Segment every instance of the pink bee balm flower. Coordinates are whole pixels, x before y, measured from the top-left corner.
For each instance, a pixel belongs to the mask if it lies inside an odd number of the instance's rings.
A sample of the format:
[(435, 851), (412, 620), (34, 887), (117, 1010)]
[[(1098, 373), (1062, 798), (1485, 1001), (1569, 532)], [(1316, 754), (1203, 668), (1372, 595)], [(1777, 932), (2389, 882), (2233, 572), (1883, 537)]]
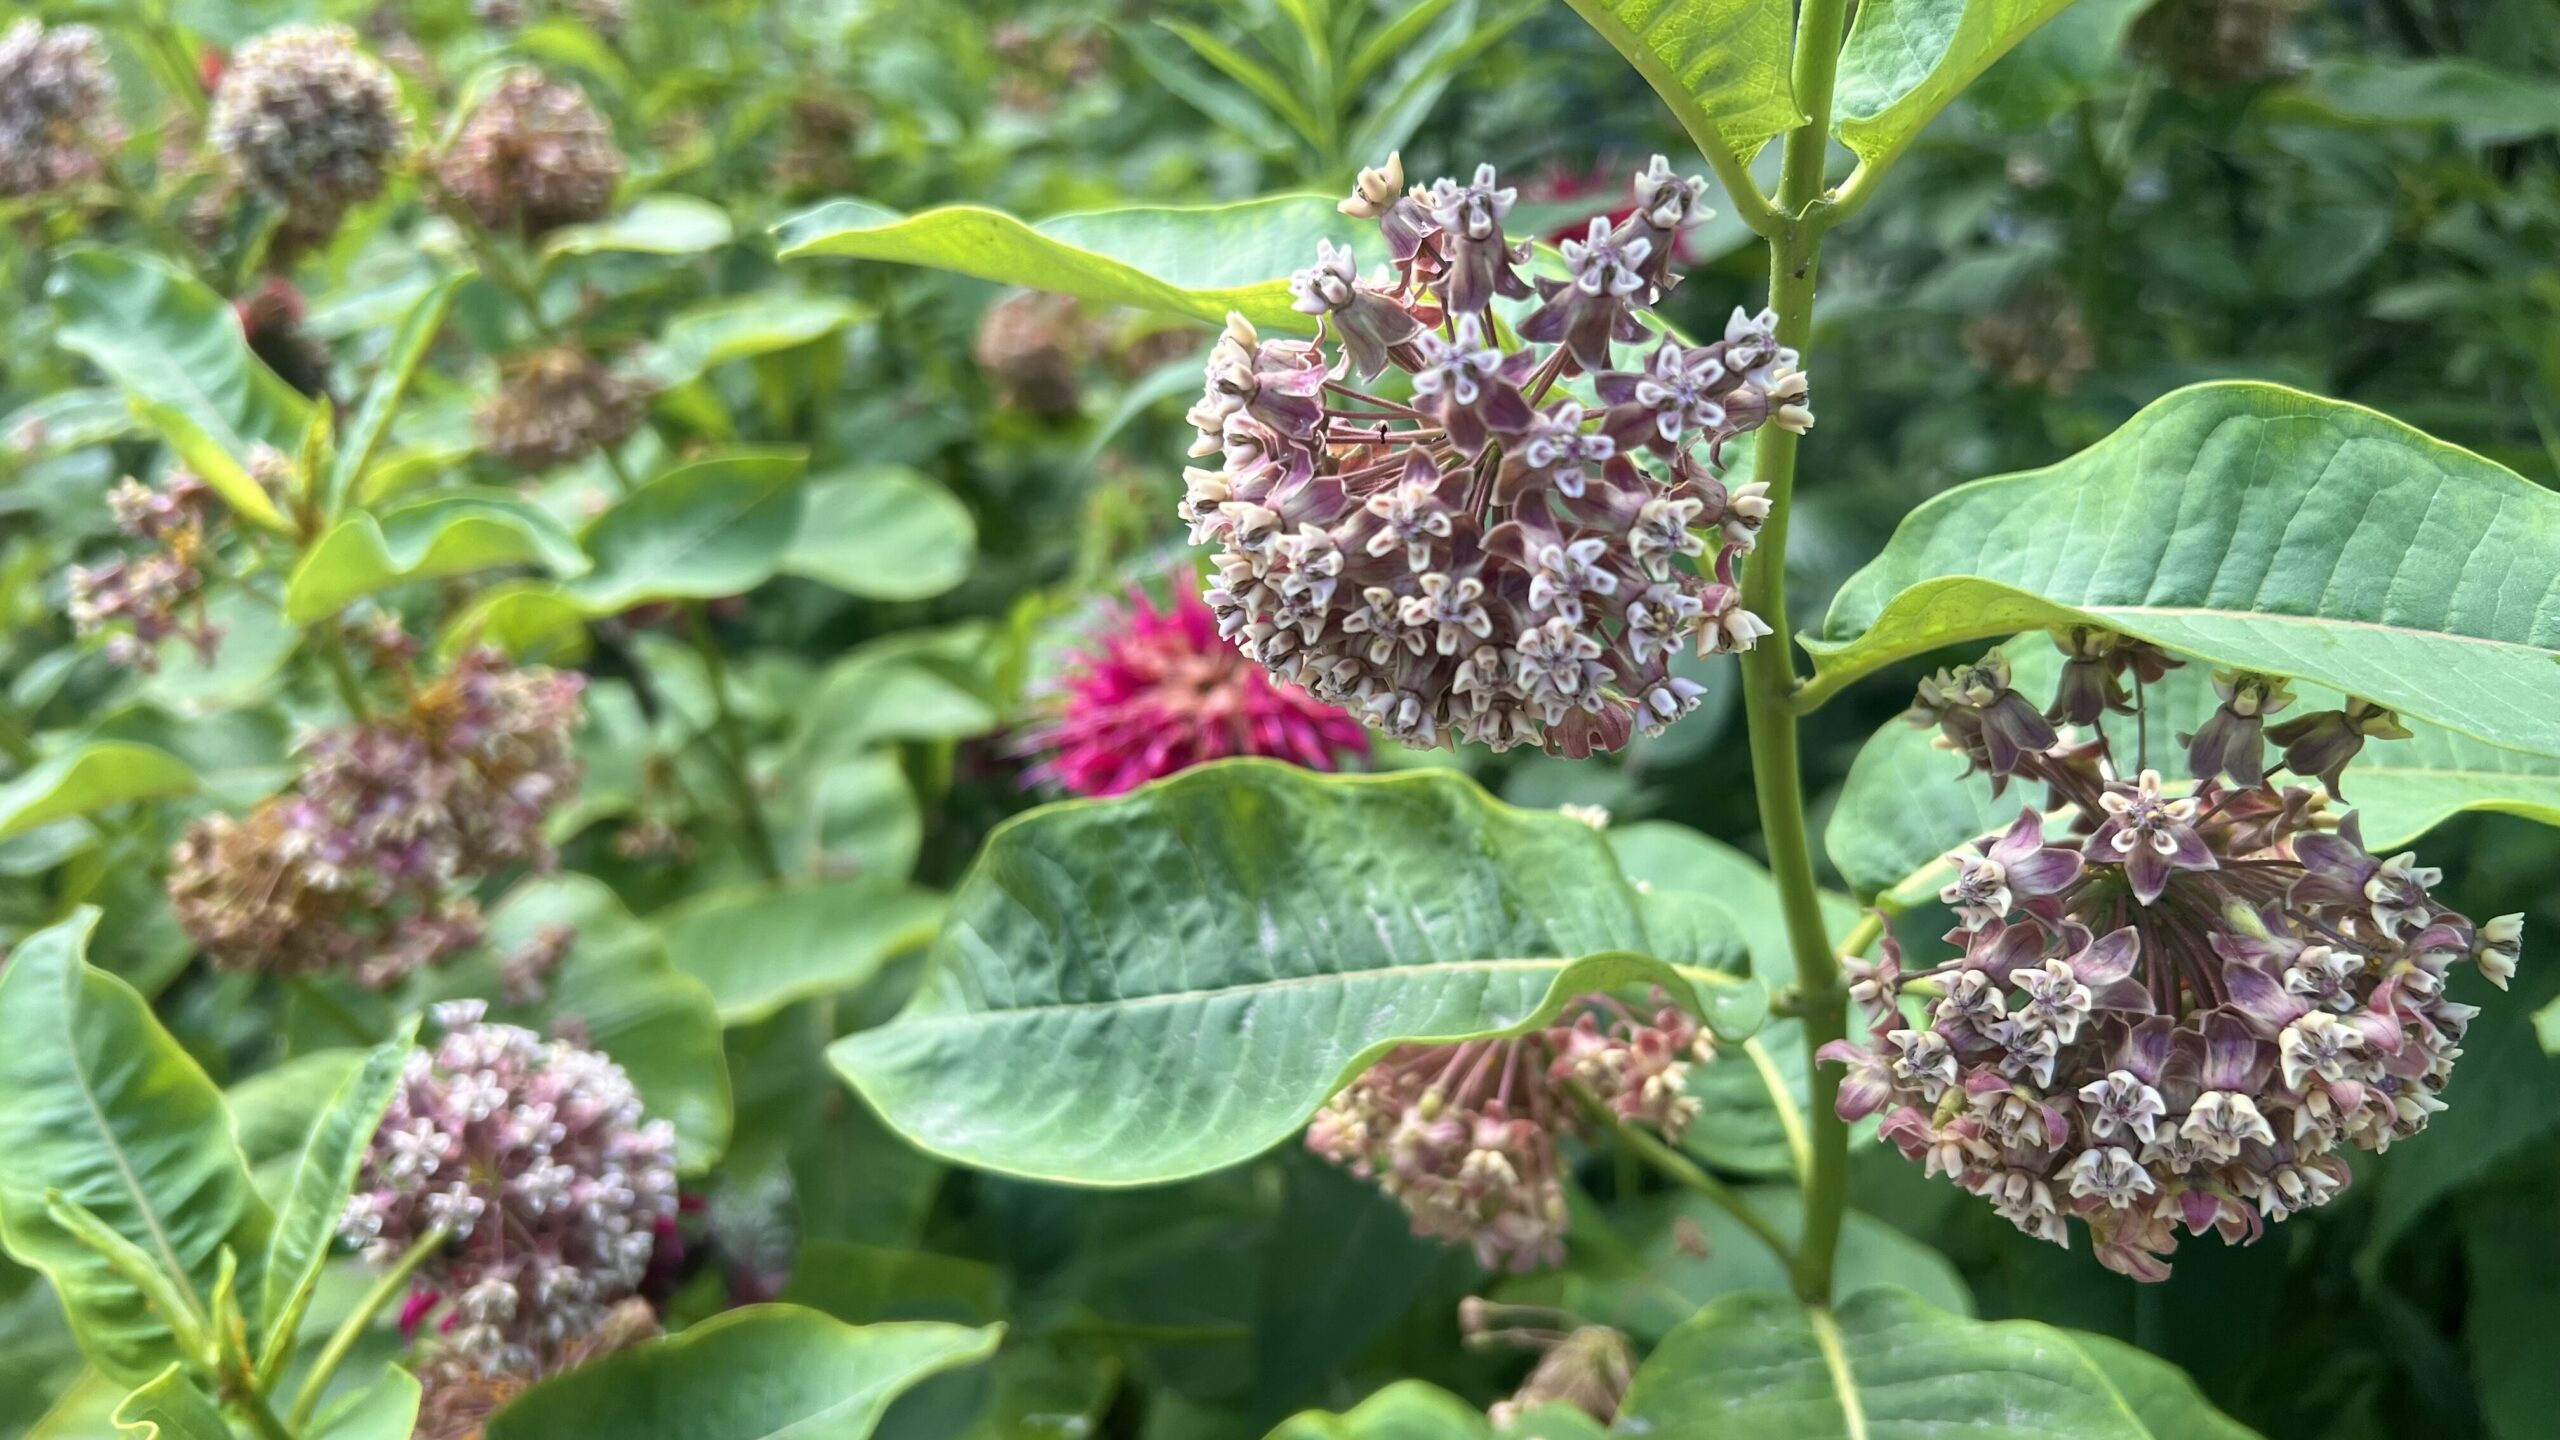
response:
[(1221, 637), (1215, 615), (1201, 599), (1183, 587), (1165, 609), (1134, 589), (1125, 603), (1114, 603), (1092, 646), (1075, 654), (1058, 684), (1054, 718), (1023, 736), (1023, 750), (1039, 757), (1025, 779), (1086, 797), (1111, 796), (1206, 762), (1236, 756), (1264, 756), (1320, 770), (1337, 769), (1343, 755), (1368, 752), (1367, 730), (1345, 711), (1318, 701), (1297, 686), (1277, 680)]

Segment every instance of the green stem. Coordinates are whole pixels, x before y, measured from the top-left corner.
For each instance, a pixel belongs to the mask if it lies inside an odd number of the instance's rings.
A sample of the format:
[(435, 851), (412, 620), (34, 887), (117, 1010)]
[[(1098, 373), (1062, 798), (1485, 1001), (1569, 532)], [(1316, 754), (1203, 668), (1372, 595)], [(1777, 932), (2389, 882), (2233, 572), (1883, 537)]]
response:
[(1795, 1259), (1792, 1245), (1780, 1230), (1746, 1202), (1741, 1195), (1681, 1151), (1652, 1134), (1628, 1124), (1578, 1084), (1572, 1094), (1587, 1116), (1617, 1142), (1621, 1154), (1632, 1154), (1674, 1182), (1695, 1191), (1731, 1215), (1764, 1244), (1781, 1263), (1792, 1266)]
[(359, 678), (353, 668), (346, 650), (343, 629), (332, 622), (311, 631), (315, 649), (321, 658), (340, 700), (348, 711), (351, 720), (359, 724), (367, 720), (371, 712)]
[(376, 1317), (400, 1292), (416, 1269), (448, 1241), (449, 1233), (440, 1227), (429, 1230), (383, 1274), (330, 1336), (289, 1411), (289, 1425), (294, 1432), (305, 1428), (316, 1411), (330, 1380)]
[[(1766, 846), (1796, 967), (1806, 1054), (1845, 1034), (1845, 992), (1821, 911), (1806, 817), (1792, 695), (1797, 685), (1785, 596), (1786, 545), (1800, 441), (1796, 433), (1772, 424), (1760, 430), (1753, 478), (1767, 485), (1771, 509), (1745, 577), (1743, 600), (1775, 633), (1741, 657), (1754, 780)], [(1811, 336), (1833, 92), (1845, 20), (1845, 0), (1804, 0), (1793, 69), (1795, 94), (1809, 119), (1785, 138), (1778, 206), (1782, 226), (1771, 242), (1770, 306), (1777, 312), (1779, 343), (1805, 351)], [(1796, 1291), (1808, 1304), (1828, 1303), (1846, 1198), (1847, 1127), (1834, 1108), (1839, 1073), (1827, 1064), (1809, 1063), (1810, 1162), (1804, 1177), (1805, 1224), (1791, 1263)]]
[(750, 857), (768, 880), (782, 880), (783, 873), (769, 820), (749, 767), (749, 755), (743, 729), (732, 702), (725, 660), (710, 628), (705, 607), (699, 600), (686, 603), (686, 617), (691, 640), (703, 663), (714, 706), (723, 769), (733, 789), (747, 838)]
[(293, 1440), (293, 1429), (278, 1419), (266, 1398), (255, 1393), (235, 1399), (235, 1406), (261, 1440)]
[(557, 345), (561, 339), (559, 332), (542, 314), (538, 291), (466, 204), (452, 194), (431, 171), (424, 172), (426, 181), (436, 197), (439, 209), (459, 231), (478, 263), (482, 274), (511, 298), (536, 334), (546, 343)]

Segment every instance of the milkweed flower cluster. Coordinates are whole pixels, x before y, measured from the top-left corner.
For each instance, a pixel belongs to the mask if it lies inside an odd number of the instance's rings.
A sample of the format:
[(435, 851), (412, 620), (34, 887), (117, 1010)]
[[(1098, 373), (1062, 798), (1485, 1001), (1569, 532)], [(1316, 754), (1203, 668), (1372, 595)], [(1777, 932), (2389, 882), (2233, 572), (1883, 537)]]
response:
[(510, 72), (467, 116), (437, 163), (439, 182), (487, 228), (532, 240), (560, 227), (601, 219), (609, 210), (626, 165), (608, 124), (574, 82), (555, 81), (534, 70), (522, 68)]
[(668, 1122), (645, 1119), (641, 1099), (622, 1069), (600, 1053), (487, 1019), (481, 1001), (438, 1006), (435, 1017), (444, 1032), (435, 1048), (415, 1050), (365, 1156), (341, 1229), (375, 1263), (388, 1263), (439, 1230), (448, 1238), (416, 1270), (414, 1307), (447, 1306), (438, 1351), (487, 1370), (543, 1372), (604, 1326), (617, 1304), (634, 1294), (646, 1274), (659, 1227), (673, 1222), (677, 1204), (674, 1133)]
[(406, 146), (408, 118), (389, 70), (357, 48), (355, 33), (339, 25), (290, 25), (246, 42), (230, 58), (215, 93), (207, 129), (212, 143), (251, 188), (285, 208), (287, 229), (298, 238), (316, 241), (334, 232), (348, 209), (378, 196)]
[(1650, 1127), (1675, 1144), (1700, 1107), (1685, 1091), (1690, 1068), (1713, 1059), (1713, 1037), (1683, 1010), (1656, 997), (1656, 1009), (1646, 1015), (1603, 993), (1577, 999), (1555, 1024), (1522, 1035), (1444, 1045), (1406, 1045), (1394, 1050), (1331, 1099), (1310, 1124), (1305, 1141), (1313, 1152), (1378, 1185), (1410, 1213), (1416, 1234), (1469, 1245), (1487, 1269), (1522, 1272), (1561, 1264), (1568, 1217), (1558, 1140), (1587, 1133), (1581, 1096), (1586, 1095), (1622, 1123)]
[(498, 391), (479, 407), (475, 418), (484, 448), (496, 459), (529, 475), (571, 463), (599, 450), (619, 447), (644, 421), (652, 394), (648, 384), (621, 376), (575, 348), (552, 347), (517, 356), (503, 367)]
[(1180, 590), (1163, 609), (1137, 590), (1107, 611), (1090, 648), (1070, 656), (1053, 698), (1053, 715), (1024, 734), (1023, 747), (1037, 758), (1026, 778), (1080, 796), (1115, 795), (1199, 764), (1235, 756), (1268, 756), (1318, 770), (1337, 769), (1344, 756), (1367, 753), (1368, 732), (1349, 715), (1264, 672), (1225, 643), (1205, 602)]
[(2291, 698), (2274, 676), (2218, 675), (2219, 708), (2187, 743), (2195, 785), (2174, 788), (2155, 770), (2120, 766), (2104, 728), (2075, 743), (2054, 727), (2137, 710), (2124, 679), (2155, 680), (2177, 661), (2142, 643), (2082, 628), (2060, 637), (2067, 661), (2060, 694), (2044, 711), (2016, 691), (1998, 657), (1929, 680), (1911, 714), (2003, 787), (2013, 776), (2042, 784), (2064, 819), (2056, 832), (2034, 808), (1962, 855), (1942, 898), (1955, 914), (1956, 959), (1914, 970), (1889, 940), (1876, 961), (1850, 964), (1866, 1034), (1823, 1047), (1821, 1058), (1847, 1066), (1837, 1105), (1844, 1118), (1882, 1117), (1882, 1134), (1912, 1160), (1982, 1196), (2026, 1234), (2068, 1245), (2068, 1217), (2081, 1218), (2102, 1264), (2143, 1281), (2166, 1278), (2180, 1229), (2245, 1244), (2274, 1222), (2330, 1201), (2350, 1180), (2343, 1148), (2381, 1150), (2427, 1127), (2477, 1009), (2446, 995), (2447, 971), (2468, 962), (2503, 989), (2521, 948), (2521, 915), (2475, 923), (2432, 897), (2442, 875), (2406, 852), (2382, 859), (2367, 851), (2356, 815), (2331, 820), (2325, 794), (2272, 782), (2263, 746), (2283, 745), (2285, 767), (2336, 784), (2347, 757), (2369, 736), (2398, 731), (2388, 712), (2361, 701), (2268, 731), (2263, 718)]
[(101, 173), (106, 154), (122, 143), (126, 134), (115, 113), (116, 89), (99, 33), (86, 25), (66, 25), (49, 29), (30, 17), (14, 22), (0, 38), (0, 197), (25, 197), (77, 185)]
[(205, 610), (206, 563), (214, 517), (214, 497), (209, 485), (191, 471), (178, 467), (155, 489), (128, 477), (109, 492), (108, 503), (119, 532), (150, 547), (94, 566), (70, 566), (67, 612), (77, 635), (105, 637), (103, 652), (112, 663), (147, 674), (157, 670), (160, 643), (173, 635), (184, 639), (208, 666), (218, 653), (220, 633)]
[(240, 818), (217, 814), (193, 824), (178, 845), (168, 891), (181, 926), (218, 965), (285, 974), (343, 971), (368, 986), (384, 986), (480, 942), (484, 930), (468, 884), (513, 864), (546, 869), (556, 858), (541, 829), (550, 812), (574, 794), (580, 771), (569, 742), (582, 717), (580, 676), (539, 667), (511, 668), (497, 651), (474, 650), (458, 658), (447, 675), (419, 690), (405, 712), (317, 733), (301, 749), (302, 772), (292, 788)]
[[(1373, 279), (1330, 242), (1289, 282), (1299, 310), (1318, 319), (1316, 342), (1265, 338), (1232, 315), (1191, 418), (1195, 456), (1219, 456), (1217, 469), (1189, 468), (1181, 510), (1195, 542), (1218, 546), (1210, 603), (1224, 633), (1250, 658), (1409, 744), (1537, 745), (1573, 757), (1616, 748), (1695, 709), (1701, 688), (1669, 669), (1676, 652), (1746, 649), (1769, 629), (1742, 605), (1738, 568), (1770, 506), (1758, 484), (1727, 488), (1716, 473), (1723, 444), (1766, 423), (1802, 431), (1813, 421), (1795, 352), (1776, 341), (1774, 314), (1734, 315), (1722, 338), (1696, 347), (1654, 335), (1642, 318), (1672, 287), (1674, 240), (1707, 217), (1703, 180), (1677, 178), (1660, 157), (1635, 179), (1635, 209), (1562, 246), (1567, 276), (1532, 283), (1519, 272), (1530, 252), (1503, 233), (1516, 194), (1482, 166), (1471, 180), (1405, 188), (1399, 162), (1364, 172), (1342, 211), (1378, 222), (1391, 264)], [(1390, 367), (1410, 375), (1410, 402), (1361, 389)], [(1496, 300), (1535, 301), (1508, 347)], [(1620, 347), (1649, 346), (1619, 369)]]

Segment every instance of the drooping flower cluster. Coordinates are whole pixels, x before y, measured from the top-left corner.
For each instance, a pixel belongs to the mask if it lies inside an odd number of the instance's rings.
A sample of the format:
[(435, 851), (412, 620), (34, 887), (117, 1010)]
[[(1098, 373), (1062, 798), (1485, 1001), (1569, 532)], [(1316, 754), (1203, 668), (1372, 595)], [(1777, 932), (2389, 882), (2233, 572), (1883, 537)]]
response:
[(214, 98), (207, 131), (214, 146), (250, 186), (286, 210), (286, 228), (297, 240), (318, 240), (334, 232), (348, 209), (378, 196), (406, 145), (408, 118), (389, 70), (357, 48), (355, 33), (339, 25), (289, 25), (244, 43), (229, 59)]
[[(450, 1353), (439, 1353), (414, 1364), (422, 1388), (421, 1405), (410, 1440), (485, 1440), (487, 1422), (516, 1397), (550, 1375), (563, 1373), (663, 1333), (657, 1311), (647, 1300), (634, 1297), (613, 1305), (600, 1326), (566, 1346), (539, 1371), (500, 1369)], [(416, 1318), (423, 1323), (426, 1313), (421, 1309)]]
[(303, 771), (292, 787), (242, 818), (216, 814), (192, 825), (178, 846), (168, 889), (180, 924), (218, 965), (286, 974), (343, 971), (365, 985), (382, 986), (478, 943), (484, 930), (468, 884), (511, 865), (547, 868), (555, 859), (541, 828), (550, 811), (573, 795), (580, 772), (569, 742), (581, 718), (582, 677), (538, 667), (511, 668), (496, 651), (474, 650), (458, 658), (447, 675), (419, 689), (405, 712), (318, 733), (301, 747)]
[[(1195, 541), (1219, 547), (1209, 600), (1226, 635), (1249, 657), (1410, 744), (1534, 744), (1568, 756), (1615, 748), (1694, 709), (1700, 687), (1669, 669), (1677, 651), (1748, 648), (1768, 627), (1742, 606), (1738, 568), (1769, 508), (1758, 484), (1727, 489), (1715, 473), (1723, 443), (1769, 422), (1801, 431), (1812, 421), (1794, 351), (1776, 342), (1773, 315), (1734, 315), (1722, 339), (1696, 347), (1653, 335), (1641, 318), (1677, 281), (1670, 268), (1676, 236), (1707, 217), (1702, 180), (1676, 178), (1659, 157), (1635, 179), (1636, 207), (1615, 228), (1602, 219), (1562, 247), (1568, 277), (1530, 283), (1518, 270), (1530, 253), (1502, 230), (1516, 195), (1483, 166), (1471, 180), (1405, 188), (1398, 162), (1364, 173), (1343, 212), (1378, 221), (1393, 266), (1375, 279), (1360, 275), (1350, 250), (1327, 245), (1291, 282), (1298, 309), (1319, 319), (1318, 341), (1266, 340), (1232, 316), (1190, 419), (1200, 435), (1193, 454), (1220, 456), (1219, 469), (1188, 469), (1182, 511)], [(1538, 301), (1516, 324), (1522, 346), (1506, 350), (1495, 300)], [(1410, 402), (1361, 389), (1390, 366), (1411, 375)], [(1617, 370), (1616, 348), (1652, 341), (1640, 358)]]
[(1647, 1016), (1608, 995), (1579, 998), (1554, 1025), (1515, 1037), (1399, 1047), (1332, 1098), (1311, 1123), (1306, 1138), (1311, 1151), (1363, 1178), (1373, 1178), (1413, 1216), (1415, 1234), (1470, 1244), (1486, 1268), (1519, 1272), (1561, 1264), (1568, 1215), (1557, 1141), (1585, 1133), (1584, 1094), (1624, 1123), (1647, 1126), (1675, 1143), (1700, 1108), (1685, 1090), (1690, 1067), (1713, 1058), (1713, 1037), (1683, 1010), (1658, 998)]
[(2350, 1179), (2341, 1147), (2381, 1150), (2427, 1125), (2476, 1009), (2447, 997), (2447, 970), (2468, 961), (2503, 989), (2521, 948), (2521, 915), (2476, 924), (2430, 896), (2442, 876), (2407, 853), (2379, 859), (2365, 849), (2356, 815), (2333, 820), (2322, 793), (2273, 783), (2262, 748), (2269, 737), (2285, 747), (2283, 766), (2337, 788), (2338, 772), (2366, 737), (2396, 731), (2386, 711), (2360, 701), (2265, 733), (2262, 718), (2290, 698), (2280, 679), (2246, 674), (2217, 676), (2221, 707), (2187, 743), (2196, 784), (2181, 794), (2153, 770), (2121, 765), (2103, 727), (2076, 742), (2054, 728), (2138, 711), (2125, 677), (2151, 685), (2178, 662), (2141, 642), (2078, 628), (2058, 639), (2067, 657), (2060, 694), (2045, 712), (2017, 692), (1998, 656), (1928, 682), (1911, 715), (2003, 785), (2013, 776), (2044, 784), (2062, 819), (2055, 834), (2035, 809), (1963, 855), (1942, 897), (1955, 913), (1957, 958), (1912, 970), (1889, 940), (1877, 961), (1851, 965), (1867, 1034), (1824, 1047), (1823, 1058), (1848, 1066), (1837, 1108), (1847, 1118), (1883, 1115), (1882, 1133), (1912, 1160), (1976, 1193), (2027, 1234), (2068, 1245), (2067, 1216), (2083, 1219), (2102, 1263), (2141, 1280), (2165, 1278), (2178, 1229), (2252, 1242), (2267, 1224), (2329, 1201)]
[(125, 132), (115, 113), (116, 90), (98, 31), (81, 24), (48, 29), (33, 18), (23, 18), (0, 34), (0, 198), (34, 195), (76, 185), (100, 173), (107, 155), (123, 142)]
[(413, 1306), (446, 1305), (438, 1351), (487, 1370), (540, 1373), (603, 1327), (617, 1303), (634, 1294), (648, 1268), (658, 1229), (673, 1220), (677, 1204), (673, 1127), (644, 1117), (641, 1100), (622, 1069), (602, 1054), (486, 1019), (481, 1001), (438, 1006), (439, 1044), (414, 1051), (365, 1158), (341, 1228), (375, 1263), (389, 1263), (440, 1229), (448, 1237), (415, 1271)]
[(204, 563), (209, 551), (215, 501), (210, 487), (191, 471), (177, 467), (156, 490), (128, 477), (111, 490), (107, 499), (119, 531), (151, 548), (94, 566), (70, 566), (67, 610), (77, 635), (105, 635), (104, 654), (113, 663), (147, 674), (157, 670), (159, 644), (172, 635), (184, 639), (209, 666), (218, 652), (220, 633), (206, 612)]
[(1108, 609), (1091, 649), (1074, 654), (1057, 684), (1053, 716), (1023, 735), (1023, 748), (1038, 757), (1025, 779), (1081, 796), (1111, 796), (1208, 761), (1238, 756), (1269, 756), (1318, 770), (1337, 769), (1344, 756), (1367, 753), (1369, 736), (1352, 717), (1255, 667), (1222, 640), (1208, 606), (1179, 588), (1164, 609), (1139, 590)]
[(636, 431), (646, 416), (652, 390), (645, 383), (617, 374), (575, 348), (555, 346), (515, 357), (503, 367), (499, 389), (479, 407), (475, 419), (485, 449), (496, 459), (530, 475), (574, 462), (598, 450), (618, 447)]
[(468, 115), (437, 163), (440, 183), (487, 228), (531, 240), (563, 226), (598, 220), (608, 213), (626, 165), (609, 125), (575, 83), (552, 80), (533, 69), (511, 71)]

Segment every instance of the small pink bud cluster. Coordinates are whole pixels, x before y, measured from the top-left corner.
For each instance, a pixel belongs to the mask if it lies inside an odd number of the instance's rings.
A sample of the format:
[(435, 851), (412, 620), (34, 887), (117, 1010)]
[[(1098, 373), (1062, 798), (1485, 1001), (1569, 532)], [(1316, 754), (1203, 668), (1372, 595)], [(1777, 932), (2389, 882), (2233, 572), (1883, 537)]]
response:
[(343, 970), (363, 984), (380, 987), (478, 943), (484, 930), (467, 885), (514, 864), (546, 869), (555, 859), (541, 827), (551, 811), (573, 795), (580, 771), (569, 741), (581, 718), (581, 677), (538, 667), (512, 668), (496, 651), (476, 650), (459, 657), (448, 675), (419, 691), (407, 712), (318, 733), (303, 746), (304, 771), (291, 789), (241, 819), (216, 814), (191, 826), (178, 849), (169, 889), (180, 924), (219, 965), (288, 974)]
[(211, 487), (191, 472), (175, 468), (157, 490), (128, 478), (109, 492), (108, 501), (120, 532), (153, 548), (93, 566), (70, 566), (68, 612), (77, 635), (105, 635), (104, 652), (111, 662), (146, 674), (157, 670), (160, 643), (172, 636), (183, 638), (209, 666), (218, 652), (220, 632), (205, 613), (203, 561), (209, 548), (208, 532), (215, 516)]
[[(2067, 1217), (2084, 1220), (2101, 1263), (2143, 1281), (2166, 1278), (2178, 1228), (2248, 1243), (2270, 1223), (2331, 1200), (2350, 1180), (2343, 1147), (2380, 1151), (2426, 1127), (2477, 1010), (2447, 996), (2447, 971), (2468, 962), (2503, 989), (2521, 948), (2521, 915), (2476, 924), (2431, 897), (2442, 876), (2407, 853), (2383, 859), (2366, 852), (2354, 814), (2332, 824), (2317, 792), (2272, 784), (2263, 749), (2270, 738), (2331, 785), (2362, 738), (2388, 733), (2369, 706), (2284, 739), (2261, 727), (2287, 696), (2281, 679), (2224, 676), (2221, 709), (2188, 743), (2200, 782), (2178, 795), (2151, 769), (2121, 778), (2105, 731), (2074, 744), (2013, 689), (1996, 658), (1929, 681), (1914, 715), (1941, 724), (1947, 742), (2003, 783), (2013, 774), (2044, 781), (2064, 819), (2057, 839), (2035, 809), (1966, 854), (1942, 895), (1958, 923), (1945, 937), (1958, 957), (1913, 972), (1889, 939), (1878, 961), (1852, 963), (1852, 998), (1868, 1019), (1865, 1036), (1824, 1046), (1821, 1057), (1848, 1067), (1837, 1101), (1843, 1118), (1883, 1117), (1882, 1134), (1910, 1159), (1982, 1196), (2026, 1234), (2068, 1245)], [(2134, 643), (2076, 631), (2063, 639), (2073, 659), (2050, 715), (2066, 719), (2132, 711), (2120, 679), (2175, 663)]]
[(1508, 1038), (1399, 1047), (1332, 1098), (1309, 1125), (1306, 1143), (1316, 1154), (1378, 1184), (1412, 1215), (1416, 1234), (1470, 1245), (1488, 1269), (1522, 1272), (1562, 1264), (1567, 1215), (1558, 1140), (1585, 1133), (1584, 1096), (1623, 1122), (1645, 1126), (1676, 1142), (1700, 1107), (1685, 1091), (1690, 1067), (1713, 1058), (1713, 1039), (1685, 1010), (1662, 1002), (1648, 1018), (1604, 993), (1575, 1001), (1574, 1019)]
[[(1735, 313), (1722, 338), (1695, 347), (1655, 335), (1642, 318), (1678, 282), (1670, 267), (1679, 233), (1707, 219), (1703, 179), (1677, 177), (1659, 157), (1634, 180), (1635, 206), (1614, 229), (1603, 219), (1562, 249), (1568, 277), (1531, 284), (1514, 269), (1529, 257), (1502, 229), (1517, 195), (1481, 166), (1472, 180), (1405, 188), (1399, 163), (1364, 172), (1343, 212), (1378, 222), (1392, 266), (1372, 279), (1330, 243), (1290, 281), (1297, 309), (1318, 319), (1317, 341), (1265, 340), (1241, 317), (1231, 317), (1190, 418), (1215, 469), (1188, 469), (1181, 511), (1195, 542), (1219, 547), (1209, 600), (1224, 633), (1248, 657), (1409, 744), (1534, 745), (1579, 757), (1659, 731), (1697, 706), (1701, 687), (1670, 669), (1677, 652), (1748, 649), (1768, 627), (1742, 606), (1738, 568), (1769, 508), (1758, 484), (1728, 489), (1717, 476), (1723, 444), (1768, 422), (1799, 431), (1813, 423), (1795, 351), (1777, 341), (1774, 315)], [(1539, 299), (1512, 333), (1488, 312), (1495, 298)], [(1409, 399), (1360, 389), (1390, 367), (1411, 375)], [(1629, 369), (1616, 369), (1618, 347), (1651, 342)]]
[(0, 35), (0, 197), (26, 197), (73, 186), (100, 174), (108, 154), (124, 141), (125, 132), (115, 113), (116, 88), (98, 31), (86, 25), (66, 25), (48, 29), (34, 18), (21, 18)]
[(675, 1142), (668, 1122), (645, 1120), (640, 1098), (622, 1069), (598, 1053), (485, 1019), (481, 1001), (438, 1006), (435, 1019), (445, 1031), (435, 1048), (416, 1050), (366, 1155), (341, 1229), (377, 1264), (387, 1264), (438, 1231), (446, 1238), (415, 1272), (415, 1320), (444, 1304), (439, 1351), (488, 1370), (543, 1372), (605, 1325), (616, 1304), (633, 1295), (648, 1269), (657, 1231), (676, 1213)]
[(1081, 796), (1114, 795), (1193, 766), (1233, 756), (1267, 756), (1319, 770), (1335, 770), (1343, 756), (1367, 753), (1368, 734), (1353, 718), (1258, 668), (1221, 639), (1209, 607), (1189, 591), (1179, 589), (1169, 605), (1160, 609), (1141, 591), (1112, 607), (1092, 649), (1074, 655), (1057, 685), (1053, 718), (1024, 734), (1023, 747), (1040, 757), (1025, 778)]

